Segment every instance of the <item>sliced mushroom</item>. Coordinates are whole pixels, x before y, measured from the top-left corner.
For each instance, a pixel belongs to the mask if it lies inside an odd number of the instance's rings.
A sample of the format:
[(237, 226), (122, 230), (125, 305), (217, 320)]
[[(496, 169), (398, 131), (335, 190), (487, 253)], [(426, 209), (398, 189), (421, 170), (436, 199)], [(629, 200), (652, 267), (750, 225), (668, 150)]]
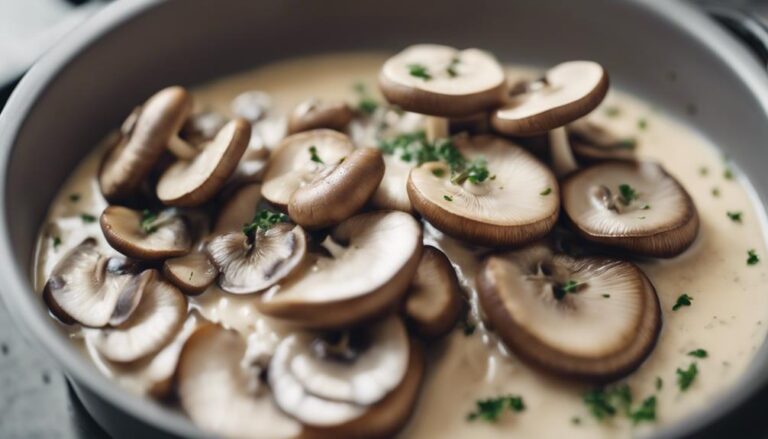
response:
[(445, 334), (453, 328), (462, 311), (462, 297), (456, 273), (451, 263), (444, 253), (431, 246), (425, 246), (417, 271), (405, 302), (405, 314), (409, 321), (420, 335), (427, 337), (435, 337)]
[(246, 368), (241, 364), (246, 348), (246, 343), (242, 336), (236, 332), (214, 324), (207, 324), (197, 329), (187, 341), (180, 356), (177, 382), (181, 405), (193, 422), (206, 431), (228, 438), (253, 438), (276, 439), (298, 437), (302, 430), (301, 425), (281, 412), (272, 401), (269, 388), (259, 380), (260, 368)]
[(209, 259), (205, 253), (199, 252), (192, 252), (184, 256), (168, 259), (164, 262), (163, 269), (163, 273), (166, 279), (180, 289), (189, 295), (195, 295), (204, 292), (216, 279), (218, 275), (218, 270)]
[(394, 210), (398, 210), (406, 212), (412, 212), (413, 210), (406, 188), (409, 174), (413, 166), (411, 163), (404, 161), (399, 157), (394, 155), (384, 155), (383, 158), (385, 166), (384, 174), (381, 182), (371, 198), (371, 202), (373, 206), (379, 209)]
[(335, 228), (323, 246), (333, 256), (317, 255), (312, 267), (259, 297), (257, 306), (264, 314), (286, 320), (304, 327), (319, 328), (334, 328), (345, 327), (380, 314), (389, 309), (403, 296), (415, 273), (421, 253), (421, 227), (412, 216), (406, 213), (393, 211), (361, 214), (348, 219)]
[(346, 135), (328, 129), (319, 129), (300, 133), (287, 137), (273, 153), (271, 157), (264, 175), (264, 181), (262, 189), (262, 195), (273, 204), (286, 208), (291, 197), (296, 190), (314, 179), (316, 175), (322, 172), (329, 166), (335, 166), (354, 151), (354, 146)]
[(122, 294), (124, 288), (129, 285), (137, 270), (134, 265), (121, 258), (110, 258), (100, 253), (95, 239), (87, 239), (64, 256), (54, 268), (43, 289), (43, 297), (51, 312), (64, 323), (79, 323), (84, 326), (99, 327), (107, 325), (112, 317), (120, 297), (134, 297)]
[(504, 245), (517, 246), (534, 241), (547, 234), (555, 224), (559, 210), (559, 198), (557, 181), (549, 169), (523, 149), (503, 139), (487, 135), (473, 137), (459, 136), (454, 139), (454, 144), (459, 152), (468, 160), (484, 159), (488, 170), (488, 175), (485, 181), (474, 183), (468, 179), (460, 183), (456, 182), (448, 165), (443, 162), (430, 162), (412, 170), (409, 177), (407, 188), (410, 200), (414, 207), (427, 221), (446, 234), (476, 244), (492, 246)]
[(168, 168), (159, 179), (157, 187), (157, 196), (166, 205), (186, 207), (200, 205), (206, 202), (220, 190), (234, 171), (248, 144), (251, 130), (250, 126), (244, 119), (234, 119), (225, 125), (211, 142), (206, 145), (200, 153), (190, 160), (179, 160)]
[(661, 316), (658, 299), (652, 285), (639, 268), (628, 262), (601, 257), (575, 258), (561, 254), (554, 254), (545, 246), (537, 245), (518, 251), (489, 257), (484, 263), (477, 281), (481, 307), (498, 335), (513, 352), (527, 362), (559, 376), (600, 381), (612, 380), (626, 375), (639, 366), (655, 345), (661, 325)]
[(135, 361), (157, 352), (167, 345), (176, 335), (183, 325), (187, 312), (187, 301), (184, 295), (174, 286), (160, 278), (156, 270), (148, 270), (141, 275), (150, 277), (147, 283), (138, 306), (128, 319), (118, 326), (99, 329), (89, 330), (86, 336), (91, 344), (107, 359), (114, 362), (126, 363)]
[(109, 201), (118, 201), (129, 197), (135, 193), (146, 179), (168, 145), (173, 144), (184, 144), (180, 140), (173, 142), (190, 112), (192, 107), (192, 98), (183, 87), (174, 86), (163, 89), (148, 99), (140, 109), (134, 111), (123, 126), (123, 131), (117, 144), (105, 157), (98, 175), (100, 187), (103, 194)]
[(214, 226), (213, 235), (220, 235), (229, 232), (242, 231), (243, 225), (251, 221), (261, 201), (261, 185), (257, 183), (251, 183), (240, 187), (224, 205), (220, 210)]
[(231, 110), (236, 116), (241, 117), (252, 123), (259, 121), (268, 113), (272, 105), (272, 100), (268, 93), (256, 90), (252, 90), (241, 93), (234, 98), (231, 103)]
[(612, 159), (619, 160), (635, 160), (636, 139), (621, 137), (607, 127), (596, 123), (584, 117), (569, 124), (567, 130), (570, 144), (576, 157), (580, 162), (589, 163)]
[(219, 286), (225, 291), (235, 294), (248, 294), (258, 292), (266, 289), (297, 271), (304, 261), (307, 249), (306, 234), (300, 226), (286, 223), (279, 223), (266, 230), (256, 229), (246, 235), (242, 232), (231, 232), (214, 238), (206, 248), (212, 262), (219, 270)]
[(313, 98), (299, 104), (293, 111), (288, 120), (288, 134), (294, 134), (300, 132), (323, 128), (339, 131), (343, 131), (354, 117), (354, 112), (347, 103), (341, 101), (335, 102), (326, 102)]
[(516, 136), (531, 136), (549, 131), (553, 165), (558, 175), (565, 175), (578, 167), (571, 151), (564, 126), (594, 110), (603, 100), (609, 88), (609, 79), (606, 71), (600, 64), (590, 61), (572, 61), (562, 63), (547, 71), (544, 77), (518, 88), (519, 93), (511, 96), (508, 103), (496, 111), (492, 118), (492, 123), (495, 129), (503, 133)]
[(356, 148), (341, 162), (334, 166), (328, 166), (321, 172), (316, 174), (313, 179), (297, 189), (290, 198), (288, 206), (289, 216), (298, 224), (311, 229), (319, 229), (337, 224), (358, 212), (371, 197), (381, 182), (385, 170), (381, 152), (377, 148)]
[(125, 207), (112, 205), (107, 207), (103, 212), (100, 218), (101, 228), (108, 243), (116, 250), (130, 257), (143, 260), (159, 260), (183, 255), (189, 252), (192, 244), (189, 230), (185, 222), (174, 209), (166, 209), (157, 214), (152, 214), (147, 211), (141, 212)]
[(184, 139), (195, 145), (200, 145), (205, 143), (214, 139), (216, 135), (226, 124), (228, 120), (225, 116), (218, 112), (212, 111), (204, 111), (198, 113), (192, 114), (181, 129), (180, 136)]
[(634, 254), (658, 257), (671, 257), (679, 254), (690, 246), (698, 234), (699, 220), (696, 208), (690, 196), (682, 186), (657, 163), (605, 162), (578, 171), (563, 182), (562, 191), (563, 208), (569, 220), (580, 234), (588, 240), (624, 249)]

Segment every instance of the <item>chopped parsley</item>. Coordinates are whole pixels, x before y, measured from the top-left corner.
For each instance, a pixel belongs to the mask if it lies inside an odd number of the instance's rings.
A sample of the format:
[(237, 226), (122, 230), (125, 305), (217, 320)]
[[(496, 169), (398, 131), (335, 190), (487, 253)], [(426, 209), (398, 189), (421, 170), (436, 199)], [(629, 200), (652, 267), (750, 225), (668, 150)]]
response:
[(158, 217), (158, 214), (147, 209), (142, 211), (142, 215), (139, 224), (142, 231), (146, 234), (151, 234), (157, 231), (158, 227), (155, 223)]
[(454, 57), (446, 68), (446, 73), (452, 78), (454, 78), (458, 76), (458, 72), (457, 72), (456, 68), (460, 61), (458, 58)]
[(596, 388), (583, 395), (583, 401), (591, 413), (596, 419), (601, 420), (614, 416), (621, 409), (628, 413), (632, 398), (630, 388), (626, 385), (611, 389)]
[(676, 370), (677, 376), (677, 380), (680, 390), (684, 391), (688, 389), (694, 381), (698, 373), (698, 369), (696, 363), (691, 363), (686, 370), (679, 368)]
[(688, 354), (686, 355), (698, 358), (707, 358), (709, 353), (705, 350), (700, 348), (695, 350), (688, 352)]
[(709, 169), (705, 166), (703, 166), (699, 168), (699, 175), (703, 176), (707, 176), (709, 173)]
[(648, 126), (648, 123), (646, 119), (642, 118), (638, 120), (638, 128), (641, 130), (646, 130)]
[(484, 182), (489, 176), (489, 172), (487, 168), (487, 163), (485, 159), (480, 157), (470, 162), (466, 165), (464, 170), (457, 174), (452, 178), (452, 182), (456, 184), (460, 184), (467, 180), (474, 184), (478, 184)]
[(655, 379), (655, 386), (656, 390), (661, 390), (663, 386), (663, 380), (662, 378), (657, 376)]
[(258, 231), (267, 231), (275, 225), (282, 222), (289, 222), (289, 217), (283, 213), (271, 211), (267, 209), (262, 209), (257, 212), (251, 222), (244, 225), (242, 230), (245, 235), (251, 237)]
[(354, 90), (358, 96), (357, 109), (362, 113), (370, 116), (375, 112), (379, 105), (378, 101), (372, 97), (370, 95), (365, 84), (361, 82), (359, 82), (354, 85)]
[(312, 145), (314, 146), (310, 146), (308, 151), (309, 151), (311, 161), (321, 164), (324, 164), (324, 162), (318, 155), (316, 146)]
[(92, 223), (96, 221), (96, 217), (93, 215), (86, 213), (81, 213), (80, 216), (81, 220), (86, 223)]
[(723, 177), (727, 180), (733, 180), (734, 176), (732, 169), (730, 167), (726, 167), (723, 172)]
[(409, 74), (414, 77), (423, 79), (427, 81), (433, 78), (428, 71), (427, 67), (422, 64), (414, 63), (408, 65)]
[(52, 244), (54, 249), (56, 249), (61, 245), (62, 241), (60, 237), (58, 236), (53, 236), (52, 239)]
[(742, 212), (740, 211), (727, 211), (726, 213), (729, 218), (734, 222), (742, 223)]
[(541, 196), (546, 196), (551, 194), (552, 193), (552, 189), (551, 187), (547, 187), (547, 188), (543, 190), (538, 194)]
[(481, 420), (488, 422), (496, 422), (506, 409), (517, 413), (521, 412), (526, 408), (522, 397), (514, 395), (507, 395), (475, 401), (475, 410), (471, 412), (467, 415), (467, 420), (472, 421)]
[(453, 198), (452, 197), (448, 195), (444, 195), (443, 197), (446, 201), (451, 202), (453, 201)]
[(602, 294), (602, 297), (605, 298), (609, 298), (611, 297), (610, 294)]
[(747, 265), (753, 266), (751, 265), (756, 265), (760, 260), (754, 249), (750, 249), (748, 252)]
[(634, 150), (636, 148), (637, 144), (637, 140), (633, 138), (626, 138), (621, 140), (620, 140), (614, 144), (614, 147), (620, 149), (630, 150)]
[(693, 298), (687, 294), (684, 293), (678, 297), (675, 304), (673, 305), (672, 310), (675, 311), (684, 306), (691, 306)]
[(615, 106), (610, 106), (605, 108), (605, 115), (612, 118), (615, 117), (619, 116), (621, 114), (621, 110), (619, 107)]
[(445, 174), (445, 170), (443, 169), (438, 168), (432, 170), (432, 174), (437, 177), (443, 177)]
[(71, 194), (70, 194), (68, 198), (69, 198), (70, 202), (77, 202), (81, 199), (81, 195), (78, 193), (73, 193)]
[(648, 210), (652, 207), (648, 204), (644, 204), (641, 208), (641, 210)]
[(629, 417), (635, 425), (641, 422), (646, 421), (651, 422), (655, 421), (656, 417), (656, 396), (650, 396), (643, 401), (638, 409), (630, 412)]
[(719, 188), (715, 187), (713, 187), (711, 191), (712, 196), (715, 197), (719, 197), (721, 193)]
[(619, 200), (623, 205), (628, 206), (632, 201), (637, 200), (639, 196), (635, 189), (628, 184), (622, 184), (618, 186), (619, 190)]
[(580, 285), (577, 281), (573, 280), (569, 280), (564, 283), (559, 285), (553, 285), (553, 292), (555, 299), (560, 300), (564, 298), (566, 294), (571, 293), (576, 293)]

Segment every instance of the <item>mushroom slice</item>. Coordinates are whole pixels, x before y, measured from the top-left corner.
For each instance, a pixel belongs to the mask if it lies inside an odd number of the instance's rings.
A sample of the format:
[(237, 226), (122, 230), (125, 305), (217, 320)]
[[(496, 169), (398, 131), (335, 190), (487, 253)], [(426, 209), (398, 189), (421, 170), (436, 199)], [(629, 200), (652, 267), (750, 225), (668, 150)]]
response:
[(297, 189), (312, 181), (316, 175), (322, 172), (329, 166), (335, 166), (353, 152), (354, 147), (347, 136), (336, 131), (324, 129), (319, 129), (292, 135), (284, 139), (273, 153), (265, 171), (262, 195), (273, 204), (287, 208), (290, 198)]
[(195, 295), (204, 292), (215, 280), (218, 275), (218, 271), (205, 253), (199, 252), (192, 252), (186, 255), (166, 260), (163, 266), (163, 273), (166, 279), (173, 284), (189, 295)]
[(240, 187), (224, 205), (220, 210), (213, 229), (213, 234), (218, 235), (230, 232), (242, 230), (243, 225), (251, 221), (261, 200), (261, 185), (257, 183), (251, 183)]
[(652, 285), (639, 268), (628, 262), (601, 257), (575, 258), (561, 254), (554, 254), (544, 245), (536, 245), (519, 251), (489, 257), (484, 263), (477, 280), (480, 303), (494, 329), (508, 347), (521, 358), (538, 367), (564, 377), (602, 381), (612, 380), (626, 375), (638, 367), (652, 349), (657, 339), (661, 325), (661, 315), (657, 295)]
[(256, 306), (264, 314), (286, 320), (304, 327), (319, 328), (334, 328), (347, 327), (382, 313), (392, 307), (403, 296), (415, 273), (422, 250), (422, 232), (419, 223), (407, 213), (393, 211), (361, 214), (350, 218), (334, 228), (329, 238), (324, 242), (324, 246), (332, 256), (317, 255), (312, 267), (259, 297)]
[(43, 297), (50, 310), (57, 318), (66, 323), (77, 323), (91, 327), (101, 327), (107, 325), (112, 317), (119, 299), (128, 296), (122, 295), (122, 291), (134, 276), (135, 267), (121, 258), (109, 258), (100, 253), (95, 239), (87, 239), (64, 256), (54, 268), (43, 289)]
[(581, 118), (567, 126), (569, 141), (575, 155), (581, 162), (592, 163), (609, 159), (622, 160), (634, 160), (636, 141), (632, 138), (622, 138), (608, 128), (585, 118)]
[(588, 240), (624, 249), (634, 254), (657, 257), (671, 257), (679, 254), (688, 248), (696, 238), (699, 227), (698, 213), (690, 196), (682, 186), (657, 163), (605, 162), (578, 171), (563, 182), (562, 190), (563, 208), (570, 221), (579, 233)]
[(98, 179), (102, 193), (108, 200), (113, 201), (124, 199), (134, 194), (146, 179), (173, 138), (178, 139), (177, 135), (192, 108), (192, 98), (183, 87), (174, 86), (163, 89), (148, 99), (140, 109), (134, 111), (124, 125), (123, 131), (117, 144), (105, 157), (100, 169)]
[(234, 119), (226, 124), (219, 132), (214, 139), (205, 146), (203, 150), (191, 160), (179, 160), (168, 168), (159, 179), (157, 187), (157, 196), (166, 205), (187, 207), (200, 205), (206, 202), (220, 190), (234, 171), (248, 144), (251, 130), (250, 126), (244, 119)]
[(417, 271), (405, 302), (405, 315), (420, 335), (427, 337), (435, 337), (445, 334), (453, 328), (462, 310), (462, 297), (456, 273), (450, 261), (443, 252), (431, 246), (425, 246)]
[(321, 172), (315, 175), (313, 179), (297, 189), (290, 198), (288, 206), (289, 216), (298, 224), (311, 229), (317, 229), (337, 224), (358, 212), (371, 197), (381, 181), (384, 174), (384, 163), (381, 152), (374, 148), (366, 147), (353, 150), (342, 162), (327, 167)]
[(157, 214), (147, 211), (141, 212), (128, 208), (114, 205), (106, 207), (100, 218), (101, 228), (108, 243), (116, 250), (130, 257), (143, 260), (160, 260), (185, 254), (189, 252), (192, 244), (189, 231), (185, 222), (174, 209), (166, 209)]
[(118, 326), (89, 331), (87, 335), (91, 344), (107, 359), (114, 362), (126, 363), (135, 361), (157, 352), (168, 344), (175, 336), (183, 324), (187, 313), (187, 301), (184, 295), (174, 286), (160, 278), (155, 269), (146, 271), (141, 275), (150, 277), (144, 291), (139, 305), (126, 321)]
[(215, 138), (216, 134), (224, 127), (228, 120), (225, 116), (220, 113), (213, 111), (205, 111), (191, 115), (182, 128), (180, 134), (181, 137), (195, 145), (200, 145)]
[(270, 109), (272, 105), (272, 100), (269, 94), (256, 90), (249, 90), (238, 95), (231, 101), (231, 109), (234, 114), (245, 119), (250, 122), (254, 123), (262, 119)]
[(412, 205), (427, 221), (446, 234), (476, 244), (493, 246), (502, 245), (518, 246), (539, 239), (550, 231), (557, 219), (559, 208), (559, 198), (557, 181), (551, 171), (524, 149), (498, 137), (483, 135), (473, 137), (459, 136), (454, 139), (454, 146), (467, 161), (484, 160), (489, 174), (483, 182), (472, 183), (468, 178), (460, 184), (444, 162), (428, 162), (410, 172), (407, 188)]
[(413, 210), (406, 187), (409, 174), (414, 166), (395, 155), (384, 155), (383, 158), (385, 166), (384, 174), (381, 182), (371, 198), (371, 202), (373, 206), (379, 209), (394, 210), (398, 210), (406, 212), (412, 212)]
[(339, 131), (343, 131), (354, 117), (354, 112), (347, 103), (339, 101), (337, 102), (326, 102), (316, 99), (310, 99), (299, 104), (292, 112), (288, 120), (287, 130), (289, 134), (293, 134), (314, 129), (325, 128)]
[(225, 291), (235, 294), (248, 294), (258, 292), (270, 287), (295, 272), (302, 264), (305, 258), (307, 245), (305, 232), (300, 226), (286, 223), (278, 223), (265, 230), (257, 229), (245, 234), (241, 232), (231, 232), (214, 238), (206, 248), (212, 262), (219, 270), (219, 286)]
[(259, 369), (247, 369), (240, 365), (246, 350), (246, 343), (242, 336), (233, 330), (227, 330), (216, 324), (206, 324), (197, 329), (187, 341), (180, 355), (177, 382), (181, 405), (193, 422), (206, 431), (228, 438), (255, 438), (274, 439), (299, 437), (302, 429), (301, 424), (283, 414), (273, 403), (269, 388), (259, 381)]

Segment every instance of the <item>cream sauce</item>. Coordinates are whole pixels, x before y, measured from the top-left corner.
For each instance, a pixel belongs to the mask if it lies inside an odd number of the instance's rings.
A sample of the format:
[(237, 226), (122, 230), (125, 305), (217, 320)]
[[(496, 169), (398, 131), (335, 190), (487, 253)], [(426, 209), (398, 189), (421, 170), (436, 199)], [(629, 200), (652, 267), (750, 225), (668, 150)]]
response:
[[(428, 370), (417, 409), (401, 437), (459, 438), (543, 437), (593, 438), (631, 437), (679, 420), (712, 402), (742, 375), (765, 338), (768, 321), (768, 297), (763, 290), (768, 276), (768, 259), (753, 266), (746, 265), (747, 249), (755, 249), (761, 257), (768, 258), (761, 223), (763, 207), (752, 202), (744, 181), (723, 178), (726, 166), (719, 152), (698, 133), (634, 97), (612, 90), (603, 105), (589, 117), (637, 140), (638, 155), (658, 161), (686, 187), (696, 203), (701, 219), (701, 232), (693, 247), (680, 257), (639, 263), (658, 290), (665, 322), (656, 348), (640, 369), (623, 381), (630, 385), (637, 403), (649, 395), (657, 395), (657, 422), (634, 426), (621, 415), (601, 424), (591, 416), (581, 400), (587, 385), (565, 382), (533, 370), (505, 351), (483, 327), (468, 337), (459, 328), (430, 349)], [(352, 85), (361, 80), (375, 93), (375, 76), (386, 58), (385, 54), (348, 54), (305, 58), (277, 63), (210, 83), (194, 91), (198, 109), (212, 109), (230, 115), (230, 102), (239, 92), (255, 89), (265, 91), (275, 99), (271, 119), (275, 124), (267, 134), (279, 138), (284, 114), (308, 98), (356, 100)], [(87, 236), (98, 237), (105, 251), (111, 251), (104, 241), (97, 222), (85, 222), (80, 216), (83, 212), (97, 217), (106, 205), (94, 178), (101, 155), (99, 150), (85, 159), (64, 185), (52, 206), (41, 234), (35, 271), (39, 291), (59, 258)], [(219, 321), (246, 334), (265, 331), (270, 323), (260, 317), (250, 297), (226, 295), (215, 287), (191, 300), (206, 318)], [(475, 296), (473, 279), (478, 266), (478, 257), (462, 245), (426, 225), (425, 241), (441, 247), (453, 262), (469, 297)], [(465, 420), (477, 400), (510, 393), (523, 396), (527, 409), (520, 414), (505, 413), (497, 424)], [(686, 367), (696, 361), (700, 374), (686, 392), (679, 391), (674, 370)], [(671, 307), (682, 292), (693, 296), (693, 305), (673, 312)], [(510, 81), (534, 74), (529, 69), (509, 69)], [(709, 358), (695, 359), (686, 354), (697, 347), (708, 350)], [(726, 217), (726, 211), (743, 211), (743, 223), (737, 223)], [(119, 379), (122, 371), (100, 362), (102, 371)], [(663, 379), (663, 388), (656, 390), (656, 377)], [(53, 235), (62, 241), (55, 247)], [(79, 194), (79, 200), (70, 199), (71, 194)], [(618, 114), (606, 109), (619, 108)]]

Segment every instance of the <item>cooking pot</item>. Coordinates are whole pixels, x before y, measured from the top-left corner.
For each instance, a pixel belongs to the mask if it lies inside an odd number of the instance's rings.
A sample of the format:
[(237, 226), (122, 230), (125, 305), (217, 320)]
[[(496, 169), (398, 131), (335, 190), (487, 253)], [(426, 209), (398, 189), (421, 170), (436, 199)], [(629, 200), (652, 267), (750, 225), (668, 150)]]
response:
[[(20, 327), (61, 365), (88, 411), (114, 437), (146, 437), (159, 436), (206, 437), (185, 416), (156, 402), (131, 395), (96, 370), (89, 360), (74, 348), (32, 288), (31, 270), (36, 238), (49, 204), (67, 176), (107, 132), (118, 126), (133, 106), (158, 89), (169, 84), (192, 86), (213, 78), (279, 59), (329, 51), (397, 49), (417, 41), (487, 48), (504, 61), (545, 67), (567, 59), (594, 59), (608, 68), (614, 86), (635, 93), (700, 131), (717, 144), (750, 180), (752, 196), (764, 202), (768, 191), (768, 147), (768, 80), (759, 61), (749, 50), (694, 6), (674, 1), (560, 0), (443, 0), (439, 2), (332, 0), (311, 2), (296, 0), (188, 0), (184, 1), (122, 0), (105, 8), (46, 54), (22, 80), (0, 117), (0, 261), (3, 300)], [(768, 376), (768, 348), (764, 342), (751, 367), (739, 381), (705, 409), (656, 433), (657, 437), (678, 437), (704, 431), (711, 423), (732, 413), (765, 386)]]

